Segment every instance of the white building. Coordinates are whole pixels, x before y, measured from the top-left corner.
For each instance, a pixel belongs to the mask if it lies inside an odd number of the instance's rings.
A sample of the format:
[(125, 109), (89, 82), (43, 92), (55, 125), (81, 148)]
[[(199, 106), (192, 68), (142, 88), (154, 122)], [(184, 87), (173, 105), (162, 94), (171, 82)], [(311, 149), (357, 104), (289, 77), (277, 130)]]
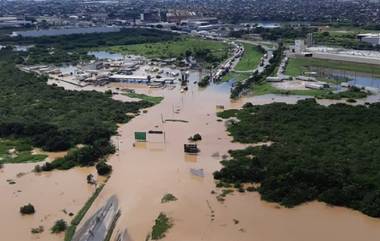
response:
[(374, 46), (379, 45), (380, 45), (380, 33), (376, 34), (369, 33), (367, 34), (358, 34), (357, 37), (360, 41), (368, 43)]
[(295, 53), (299, 54), (305, 51), (306, 49), (305, 45), (305, 41), (303, 40), (295, 40), (295, 44), (294, 51)]
[(116, 74), (109, 77), (110, 81), (117, 82), (121, 82), (138, 83), (147, 83), (148, 81), (148, 76), (136, 76), (120, 74)]

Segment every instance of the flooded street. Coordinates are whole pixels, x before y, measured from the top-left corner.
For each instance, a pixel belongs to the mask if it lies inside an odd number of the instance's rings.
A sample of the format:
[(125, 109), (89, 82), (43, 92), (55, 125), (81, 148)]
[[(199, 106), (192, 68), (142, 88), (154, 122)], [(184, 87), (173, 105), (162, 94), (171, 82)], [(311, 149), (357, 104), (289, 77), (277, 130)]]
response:
[[(83, 220), (84, 221), (97, 211), (111, 196), (116, 195), (121, 209), (121, 214), (114, 233), (126, 229), (132, 241), (143, 241), (151, 230), (155, 219), (162, 211), (173, 219), (174, 226), (169, 231), (164, 240), (177, 241), (197, 241), (201, 240), (214, 241), (346, 241), (376, 241), (380, 236), (380, 220), (368, 217), (358, 212), (343, 208), (329, 207), (323, 203), (313, 202), (292, 209), (282, 208), (277, 205), (261, 201), (258, 193), (233, 193), (228, 195), (223, 203), (216, 200), (217, 194), (211, 194), (214, 189), (218, 194), (222, 191), (216, 188), (212, 173), (221, 168), (220, 162), (229, 149), (245, 148), (241, 144), (231, 143), (232, 139), (227, 133), (224, 121), (219, 122), (216, 116), (217, 105), (222, 105), (227, 109), (241, 107), (247, 100), (255, 104), (266, 104), (274, 101), (292, 103), (306, 97), (282, 96), (270, 95), (248, 98), (237, 101), (229, 100), (229, 84), (213, 85), (205, 89), (200, 89), (192, 82), (200, 80), (199, 72), (191, 72), (189, 90), (181, 94), (178, 86), (175, 90), (163, 89), (136, 88), (135, 92), (164, 97), (163, 101), (119, 128), (119, 135), (112, 138), (119, 151), (108, 159), (113, 167), (113, 173), (103, 190)], [(0, 172), (0, 191), (2, 198), (1, 218), (0, 223), (2, 236), (1, 240), (8, 241), (33, 240), (63, 240), (63, 236), (50, 234), (50, 228), (57, 219), (62, 218), (68, 221), (72, 219), (64, 211), (76, 213), (95, 189), (86, 183), (86, 176), (90, 173), (94, 173), (95, 168), (77, 168), (67, 171), (56, 171), (39, 174), (32, 173), (16, 178), (18, 173), (31, 171), (35, 164), (21, 164), (19, 165), (6, 165)], [(198, 145), (201, 151), (198, 155), (184, 155), (183, 144), (188, 143), (188, 138), (197, 133), (201, 134), (202, 138)], [(134, 131), (165, 131), (165, 137), (160, 135), (148, 135), (146, 143), (134, 143)], [(21, 217), (19, 207), (30, 202), (36, 207), (36, 213), (32, 216)], [(178, 201), (162, 204), (161, 199), (168, 192), (177, 197)], [(44, 224), (45, 230), (42, 234), (32, 235), (30, 229)], [(191, 169), (203, 169), (204, 177), (192, 175)], [(112, 88), (132, 86), (127, 84), (111, 84)], [(121, 95), (114, 95), (117, 99), (127, 101), (131, 99)], [(6, 179), (15, 179), (16, 185), (7, 184)], [(57, 83), (67, 88), (77, 89), (65, 83)], [(188, 121), (184, 122), (165, 121), (169, 119)], [(104, 91), (108, 87), (96, 87), (95, 89)], [(94, 88), (88, 85), (87, 90)], [(372, 97), (375, 102), (378, 97)]]
[[(120, 149), (119, 153), (110, 158), (114, 171), (109, 181), (87, 216), (88, 217), (104, 204), (107, 199), (114, 194), (118, 197), (122, 215), (119, 220), (116, 230), (127, 230), (132, 240), (144, 240), (154, 224), (155, 219), (161, 211), (173, 218), (174, 225), (164, 240), (180, 240), (191, 241), (200, 240), (301, 241), (308, 240), (355, 241), (359, 240), (374, 241), (380, 234), (380, 221), (345, 208), (331, 208), (324, 204), (315, 202), (292, 209), (280, 208), (276, 205), (261, 201), (258, 193), (234, 193), (227, 197), (224, 203), (218, 202), (212, 191), (221, 192), (215, 188), (212, 172), (220, 168), (221, 156), (230, 149), (243, 148), (240, 144), (231, 144), (231, 138), (226, 134), (224, 122), (218, 122), (215, 114), (217, 105), (224, 105), (226, 109), (240, 107), (246, 101), (230, 102), (228, 86), (213, 86), (199, 91), (197, 86), (191, 85), (188, 92), (180, 94), (178, 90), (142, 90), (138, 92), (165, 97), (164, 101), (120, 128), (120, 136), (114, 139)], [(134, 145), (134, 131), (148, 131), (150, 130), (163, 130), (166, 134), (166, 140), (155, 137), (146, 143), (138, 143)], [(184, 155), (183, 144), (187, 142), (187, 138), (199, 132), (203, 138), (198, 144), (201, 151), (197, 156)], [(269, 103), (275, 101), (294, 103), (302, 97), (292, 97), (268, 95), (249, 99), (255, 104)], [(179, 200), (161, 205), (161, 199), (165, 193), (173, 193)], [(205, 177), (195, 176), (190, 172), (191, 168), (204, 170)], [(180, 119), (189, 123), (169, 122), (162, 123), (161, 116), (165, 119)], [(178, 114), (173, 113), (173, 107), (180, 110)], [(239, 221), (235, 224), (234, 219)], [(191, 77), (196, 80), (196, 76)]]

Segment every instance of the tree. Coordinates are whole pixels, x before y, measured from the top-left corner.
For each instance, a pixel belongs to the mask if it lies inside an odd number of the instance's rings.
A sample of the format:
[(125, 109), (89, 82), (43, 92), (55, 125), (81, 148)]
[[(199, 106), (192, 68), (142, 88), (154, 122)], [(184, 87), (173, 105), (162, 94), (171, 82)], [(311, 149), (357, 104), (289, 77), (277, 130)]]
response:
[(24, 215), (28, 215), (33, 214), (35, 213), (35, 209), (33, 205), (29, 203), (30, 204), (25, 205), (20, 208), (20, 213)]
[(108, 175), (112, 170), (112, 166), (107, 164), (105, 161), (100, 161), (96, 166), (96, 167), (98, 174), (104, 176), (104, 175)]
[(54, 233), (60, 233), (66, 230), (67, 229), (67, 225), (66, 221), (65, 221), (62, 219), (58, 220), (57, 220), (51, 229), (51, 232)]

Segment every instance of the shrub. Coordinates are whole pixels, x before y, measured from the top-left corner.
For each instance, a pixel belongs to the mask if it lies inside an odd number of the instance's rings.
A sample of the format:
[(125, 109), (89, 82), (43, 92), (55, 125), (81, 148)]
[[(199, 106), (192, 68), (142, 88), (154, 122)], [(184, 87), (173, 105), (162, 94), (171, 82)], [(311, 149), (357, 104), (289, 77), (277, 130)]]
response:
[(37, 173), (42, 172), (42, 167), (40, 165), (36, 165), (33, 170), (33, 171)]
[(198, 141), (202, 140), (202, 139), (201, 135), (197, 133), (198, 134), (196, 134), (193, 136), (187, 139), (190, 141)]
[(35, 213), (35, 209), (33, 205), (29, 203), (29, 204), (26, 205), (21, 207), (20, 209), (20, 213), (24, 215), (28, 215), (33, 214)]
[(107, 164), (105, 161), (100, 161), (96, 166), (96, 167), (98, 174), (103, 176), (104, 175), (108, 175), (112, 170), (112, 166)]
[(169, 217), (167, 217), (164, 213), (160, 213), (156, 220), (155, 221), (155, 225), (153, 226), (151, 236), (152, 240), (157, 240), (161, 239), (165, 237), (165, 234), (173, 225)]
[(256, 188), (252, 186), (249, 187), (248, 186), (246, 190), (249, 192), (253, 192), (257, 191), (257, 188)]
[(178, 199), (172, 194), (168, 193), (166, 194), (165, 194), (161, 200), (161, 203), (166, 203), (171, 201), (175, 201)]
[(209, 75), (206, 76), (201, 79), (202, 80), (198, 82), (198, 86), (200, 87), (204, 87), (208, 86), (210, 82), (209, 83), (210, 77)]
[(59, 233), (65, 231), (67, 229), (67, 225), (66, 221), (65, 221), (62, 219), (58, 220), (57, 220), (51, 229), (51, 232), (54, 233)]
[(87, 183), (90, 184), (94, 184), (95, 183), (94, 176), (92, 174), (88, 174), (90, 175), (87, 175), (86, 180), (87, 178)]
[(250, 102), (245, 103), (242, 107), (243, 108), (250, 108), (255, 106)]
[(34, 228), (31, 229), (31, 233), (34, 234), (42, 233), (44, 231), (44, 227), (42, 226), (38, 226), (40, 227)]
[(196, 133), (193, 137), (193, 141), (198, 141), (202, 140), (202, 139), (201, 135), (197, 133), (197, 135)]

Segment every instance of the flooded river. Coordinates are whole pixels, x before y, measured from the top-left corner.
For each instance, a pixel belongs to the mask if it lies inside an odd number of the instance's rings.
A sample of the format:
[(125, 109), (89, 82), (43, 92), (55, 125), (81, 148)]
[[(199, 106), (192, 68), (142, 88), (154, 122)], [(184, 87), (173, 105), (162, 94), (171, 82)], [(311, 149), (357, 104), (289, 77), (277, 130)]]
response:
[[(226, 133), (224, 122), (217, 122), (216, 105), (223, 105), (227, 108), (238, 108), (248, 100), (256, 104), (263, 104), (275, 101), (294, 103), (303, 97), (269, 95), (234, 101), (229, 100), (229, 84), (213, 85), (205, 89), (200, 89), (191, 82), (200, 80), (199, 72), (190, 73), (191, 84), (188, 92), (180, 93), (178, 86), (175, 90), (138, 88), (136, 92), (165, 97), (162, 103), (149, 109), (147, 113), (142, 114), (119, 128), (119, 136), (112, 138), (119, 151), (108, 159), (114, 170), (111, 177), (85, 218), (89, 217), (113, 195), (117, 195), (122, 214), (115, 230), (127, 230), (132, 241), (143, 241), (151, 230), (155, 219), (160, 212), (164, 212), (173, 219), (174, 226), (167, 234), (164, 240), (177, 241), (233, 241), (322, 241), (374, 241), (380, 238), (380, 220), (368, 217), (358, 212), (343, 208), (329, 207), (323, 203), (313, 202), (291, 209), (284, 208), (262, 201), (258, 193), (234, 193), (227, 196), (224, 204), (218, 201), (212, 191), (220, 192), (215, 186), (212, 173), (221, 168), (219, 161), (231, 149), (244, 148), (241, 144), (231, 142), (231, 137)], [(77, 168), (64, 172), (56, 171), (39, 175), (31, 173), (20, 178), (15, 177), (18, 172), (28, 172), (33, 167), (29, 163), (19, 165), (7, 165), (0, 172), (0, 191), (2, 199), (0, 226), (3, 240), (9, 241), (32, 240), (62, 240), (62, 236), (51, 235), (48, 229), (57, 218), (70, 219), (62, 210), (75, 213), (83, 204), (93, 190), (86, 182), (86, 174), (95, 172), (93, 168)], [(183, 145), (194, 133), (200, 133), (203, 139), (198, 144), (201, 151), (197, 156), (184, 155)], [(148, 136), (148, 143), (134, 143), (134, 131), (164, 130), (166, 136)], [(19, 207), (29, 202), (33, 203), (38, 211), (31, 217), (22, 217), (18, 211)], [(173, 193), (179, 200), (161, 205), (161, 199), (165, 193)], [(45, 232), (39, 236), (32, 236), (30, 229), (42, 224), (45, 226)], [(204, 177), (195, 176), (189, 171), (193, 169), (203, 169)], [(162, 122), (167, 119), (185, 120), (189, 122)], [(10, 185), (5, 181), (10, 178), (16, 179), (16, 185)], [(112, 88), (129, 86), (126, 84), (111, 84)], [(68, 88), (77, 88), (64, 83), (58, 83)], [(116, 95), (119, 100), (129, 100), (120, 95)]]

